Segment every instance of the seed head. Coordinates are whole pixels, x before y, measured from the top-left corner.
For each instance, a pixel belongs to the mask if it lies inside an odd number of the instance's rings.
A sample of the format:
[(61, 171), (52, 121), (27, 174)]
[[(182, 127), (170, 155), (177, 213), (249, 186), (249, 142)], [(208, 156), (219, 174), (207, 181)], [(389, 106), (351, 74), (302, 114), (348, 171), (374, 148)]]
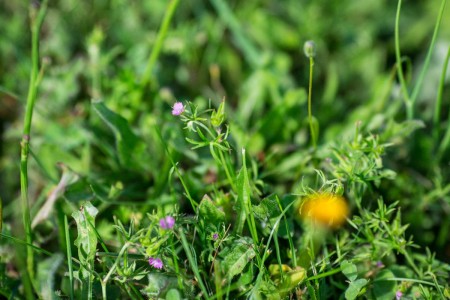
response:
[(305, 56), (309, 58), (314, 57), (315, 57), (316, 53), (316, 47), (314, 41), (310, 40), (308, 41), (306, 41), (303, 48)]

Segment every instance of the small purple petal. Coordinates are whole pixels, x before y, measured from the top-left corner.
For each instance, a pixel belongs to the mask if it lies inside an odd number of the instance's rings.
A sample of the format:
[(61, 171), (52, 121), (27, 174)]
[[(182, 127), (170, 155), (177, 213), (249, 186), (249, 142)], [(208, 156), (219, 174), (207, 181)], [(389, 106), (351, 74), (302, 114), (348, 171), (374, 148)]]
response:
[(177, 116), (181, 115), (184, 111), (185, 110), (184, 105), (180, 102), (176, 102), (172, 108), (172, 115)]
[(396, 300), (400, 300), (402, 298), (403, 294), (401, 291), (397, 291), (395, 295), (396, 299)]
[(163, 268), (163, 264), (161, 260), (158, 258), (154, 258), (150, 257), (149, 260), (149, 264), (155, 268), (157, 269), (161, 269)]
[(159, 223), (161, 228), (166, 229), (171, 229), (173, 228), (175, 223), (175, 219), (171, 216), (167, 216), (164, 218), (160, 219)]
[(218, 239), (218, 233), (214, 233), (213, 235), (213, 239), (216, 240)]

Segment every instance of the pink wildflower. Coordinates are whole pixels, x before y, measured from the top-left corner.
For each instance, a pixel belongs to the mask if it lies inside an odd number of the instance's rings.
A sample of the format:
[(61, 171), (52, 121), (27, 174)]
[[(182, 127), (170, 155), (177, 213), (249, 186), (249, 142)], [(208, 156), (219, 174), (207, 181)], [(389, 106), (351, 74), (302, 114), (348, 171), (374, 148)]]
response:
[(163, 268), (163, 264), (161, 260), (158, 258), (154, 258), (150, 257), (149, 260), (149, 264), (155, 268), (157, 269), (161, 269)]
[(181, 115), (184, 111), (185, 109), (184, 105), (180, 102), (175, 102), (175, 103), (172, 108), (172, 115), (177, 116)]
[(402, 298), (403, 294), (401, 291), (397, 291), (395, 295), (396, 296), (396, 300), (400, 300)]
[(167, 216), (161, 219), (160, 219), (159, 223), (161, 228), (164, 229), (171, 229), (173, 228), (175, 223), (175, 219), (171, 216)]

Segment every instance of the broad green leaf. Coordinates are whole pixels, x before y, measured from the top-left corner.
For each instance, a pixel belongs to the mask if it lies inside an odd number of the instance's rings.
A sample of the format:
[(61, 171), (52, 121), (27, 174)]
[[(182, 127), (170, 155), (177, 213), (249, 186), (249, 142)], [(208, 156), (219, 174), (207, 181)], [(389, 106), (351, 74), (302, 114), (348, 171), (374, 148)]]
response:
[(357, 270), (356, 266), (352, 263), (351, 263), (346, 260), (345, 260), (341, 262), (341, 268), (342, 272), (350, 281), (354, 281), (357, 277)]
[(113, 132), (116, 140), (116, 144), (119, 160), (124, 166), (131, 167), (135, 169), (142, 169), (145, 164), (146, 163), (140, 160), (145, 157), (146, 149), (146, 145), (139, 137), (135, 135), (128, 123), (127, 120), (118, 114), (112, 111), (101, 101), (91, 102), (94, 110)]
[(350, 284), (345, 293), (345, 298), (348, 300), (352, 300), (356, 299), (359, 294), (368, 281), (365, 279), (358, 279), (355, 281), (351, 281)]
[(176, 277), (169, 276), (159, 273), (148, 273), (148, 286), (141, 290), (149, 299), (158, 299), (158, 295), (164, 295), (165, 292), (174, 289), (176, 289), (177, 285), (177, 281)]
[(226, 217), (224, 211), (219, 209), (207, 195), (205, 195), (199, 205), (199, 211), (200, 219), (201, 217), (204, 221), (206, 225), (218, 225), (221, 223), (225, 222)]
[(167, 300), (181, 300), (182, 298), (180, 292), (176, 289), (171, 289), (167, 292), (165, 300), (166, 299)]
[[(95, 222), (95, 218), (98, 212), (98, 211), (90, 202), (86, 202), (80, 209), (80, 210), (73, 213), (72, 216), (75, 220), (77, 225), (77, 230), (78, 234), (77, 238), (74, 243), (78, 250), (78, 258), (83, 266), (88, 268), (93, 265), (93, 262), (95, 258), (96, 249), (97, 245), (97, 236), (94, 230)], [(86, 268), (81, 268), (82, 278), (89, 278), (90, 272), (87, 271)]]
[(50, 257), (38, 263), (37, 268), (37, 284), (41, 300), (42, 299), (60, 299), (56, 294), (54, 284), (55, 274), (63, 260), (63, 255), (60, 253), (56, 253)]
[(246, 265), (255, 257), (256, 253), (254, 249), (250, 239), (241, 238), (235, 241), (233, 247), (228, 251), (224, 249), (223, 253), (224, 252), (228, 252), (225, 256), (221, 265), (229, 280), (243, 271)]
[[(263, 199), (260, 204), (252, 207), (252, 210), (256, 218), (260, 220), (263, 228), (263, 232), (265, 235), (269, 235), (280, 213), (280, 209), (277, 202), (276, 197), (273, 195)], [(284, 224), (279, 228), (285, 228)]]
[(395, 294), (397, 290), (397, 285), (395, 281), (386, 280), (384, 279), (395, 278), (395, 276), (391, 270), (387, 269), (386, 269), (379, 272), (376, 277), (373, 284), (373, 293), (375, 298), (381, 300), (390, 300), (395, 298)]

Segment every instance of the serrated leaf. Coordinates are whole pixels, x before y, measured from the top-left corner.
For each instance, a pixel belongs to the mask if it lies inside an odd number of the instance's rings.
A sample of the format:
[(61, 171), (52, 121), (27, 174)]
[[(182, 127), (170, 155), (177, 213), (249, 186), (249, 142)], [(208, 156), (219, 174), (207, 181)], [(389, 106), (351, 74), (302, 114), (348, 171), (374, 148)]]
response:
[(397, 290), (397, 285), (395, 281), (386, 280), (384, 279), (395, 278), (395, 276), (391, 270), (387, 269), (386, 269), (379, 272), (376, 277), (373, 284), (373, 293), (375, 298), (381, 300), (390, 300), (395, 298), (395, 294)]
[[(72, 217), (76, 220), (78, 236), (74, 243), (78, 250), (78, 258), (83, 266), (87, 266), (87, 267), (92, 265), (95, 257), (97, 244), (97, 236), (93, 227), (95, 226), (95, 218), (98, 212), (98, 211), (90, 202), (86, 202), (79, 211), (73, 212)], [(84, 279), (89, 278), (91, 273), (83, 267), (82, 270), (82, 275)]]
[(354, 300), (358, 296), (362, 289), (367, 283), (368, 281), (365, 279), (358, 279), (354, 281), (349, 282), (351, 283), (350, 284), (345, 293), (345, 298), (348, 300)]
[(341, 262), (341, 268), (342, 272), (350, 281), (354, 281), (357, 277), (357, 270), (356, 266), (352, 263), (351, 263), (346, 260), (345, 260)]
[(229, 251), (225, 250), (224, 252), (228, 252), (224, 258), (221, 264), (222, 267), (229, 280), (230, 280), (235, 276), (241, 273), (244, 269), (247, 264), (255, 257), (256, 253), (248, 239), (241, 238), (235, 241), (233, 247)]
[(199, 205), (199, 212), (200, 218), (201, 218), (205, 221), (206, 225), (218, 225), (221, 223), (225, 222), (226, 217), (224, 211), (220, 210), (207, 195), (205, 195)]
[[(277, 201), (276, 196), (272, 195), (262, 200), (259, 205), (252, 206), (252, 210), (256, 218), (260, 220), (263, 228), (263, 232), (265, 235), (269, 235), (271, 230), (277, 219), (280, 213), (280, 209)], [(279, 227), (285, 229), (284, 225)]]

